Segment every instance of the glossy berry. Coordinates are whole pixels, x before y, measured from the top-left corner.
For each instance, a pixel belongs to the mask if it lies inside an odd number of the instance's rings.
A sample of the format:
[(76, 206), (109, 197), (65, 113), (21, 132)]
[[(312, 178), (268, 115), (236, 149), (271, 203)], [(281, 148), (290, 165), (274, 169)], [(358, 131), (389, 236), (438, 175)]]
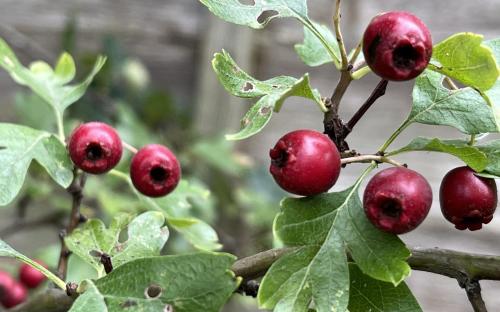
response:
[(90, 122), (81, 125), (74, 130), (70, 138), (68, 146), (70, 156), (75, 166), (88, 173), (95, 174), (102, 174), (107, 172), (117, 165), (122, 155), (122, 143), (115, 129), (106, 124), (99, 122)]
[(447, 220), (454, 224), (457, 229), (462, 230), (468, 229), (472, 231), (481, 229), (483, 224), (489, 223), (492, 219), (497, 206), (497, 188), (495, 180), (476, 176), (473, 170), (467, 167), (459, 167), (448, 172), (441, 183), (440, 192), (440, 199), (441, 209), (443, 214)]
[(365, 31), (363, 39), (363, 52), (367, 63), (373, 72), (384, 79), (396, 81), (401, 81), (413, 79), (421, 73), (427, 67), (432, 55), (432, 40), (430, 32), (424, 23), (418, 17), (406, 12), (394, 11), (381, 14), (373, 18)]
[(133, 157), (130, 168), (130, 173), (133, 184), (138, 191), (147, 196), (154, 197), (160, 197), (168, 194), (174, 190), (180, 180), (181, 174), (181, 169), (178, 161), (174, 154), (169, 149), (164, 146), (156, 144), (152, 144), (146, 146), (139, 150), (137, 154)]
[(304, 196), (311, 196), (326, 192), (334, 185), (340, 175), (341, 165), (340, 155), (335, 144), (326, 135), (316, 131), (310, 130), (298, 130), (289, 133), (279, 139), (274, 148), (270, 150), (271, 165), (270, 166), (270, 172), (279, 186), (285, 190), (291, 193)]
[[(24, 264), (20, 267), (19, 274), (19, 279), (21, 283), (25, 286), (29, 288), (35, 288), (45, 281), (46, 277), (41, 272), (30, 266), (26, 264)], [(45, 267), (45, 266), (46, 265), (39, 261), (36, 261), (40, 264)]]
[(24, 285), (16, 281), (15, 280), (11, 287), (7, 290), (5, 292), (1, 300), (0, 301), (5, 308), (11, 308), (16, 306), (22, 303), (26, 300), (28, 293), (28, 292)]
[(393, 167), (381, 171), (372, 178), (365, 189), (363, 200), (364, 210), (369, 220), (378, 228), (386, 232), (397, 234), (402, 234), (413, 230), (425, 219), (432, 205), (432, 190), (425, 178), (415, 171), (402, 167)]

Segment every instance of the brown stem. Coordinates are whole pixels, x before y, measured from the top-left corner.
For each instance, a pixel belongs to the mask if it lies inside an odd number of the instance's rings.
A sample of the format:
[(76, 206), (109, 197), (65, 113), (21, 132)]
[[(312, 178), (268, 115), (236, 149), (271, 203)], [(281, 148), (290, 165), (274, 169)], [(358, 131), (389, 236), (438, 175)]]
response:
[(68, 193), (72, 196), (72, 208), (70, 218), (66, 229), (61, 232), (61, 248), (59, 260), (58, 265), (58, 276), (63, 280), (65, 280), (67, 271), (68, 260), (70, 252), (66, 245), (64, 241), (65, 236), (70, 235), (78, 225), (82, 219), (80, 213), (80, 208), (83, 196), (83, 190), (86, 180), (86, 176), (84, 172), (80, 174), (76, 168), (74, 171), (74, 178), (72, 183), (67, 189)]
[(341, 161), (341, 164), (344, 165), (355, 163), (370, 163), (374, 161), (378, 163), (386, 163), (391, 164), (395, 166), (401, 167), (406, 166), (394, 160), (384, 156), (378, 155), (360, 155), (358, 156), (351, 157), (347, 158), (343, 158)]
[(345, 45), (341, 31), (340, 23), (341, 15), (341, 0), (336, 0), (335, 12), (334, 15), (333, 19), (335, 32), (336, 36), (336, 39), (338, 43), (339, 49), (341, 56), (342, 66), (342, 70), (346, 70), (348, 66), (348, 60)]

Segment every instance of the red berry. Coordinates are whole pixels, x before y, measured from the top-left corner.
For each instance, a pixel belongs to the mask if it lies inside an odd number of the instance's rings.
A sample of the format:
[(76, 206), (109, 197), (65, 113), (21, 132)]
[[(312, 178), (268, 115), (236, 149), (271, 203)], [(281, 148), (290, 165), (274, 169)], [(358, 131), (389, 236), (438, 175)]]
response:
[(492, 219), (497, 206), (497, 187), (494, 179), (485, 178), (476, 176), (473, 170), (467, 167), (459, 167), (448, 172), (441, 183), (440, 192), (440, 199), (441, 209), (443, 214), (447, 220), (454, 224), (457, 229), (462, 230), (468, 229), (472, 231), (481, 229), (483, 224), (489, 223)]
[(424, 23), (418, 17), (406, 12), (394, 11), (381, 14), (373, 18), (365, 31), (363, 41), (363, 52), (367, 63), (373, 72), (384, 79), (398, 81), (410, 80), (422, 73), (427, 66), (432, 56), (432, 40), (430, 32)]
[(365, 212), (369, 220), (378, 228), (386, 232), (397, 234), (402, 234), (411, 231), (421, 224), (427, 215), (431, 207), (433, 195), (431, 187), (424, 177), (415, 171), (402, 167), (393, 167), (381, 171), (372, 178), (365, 189), (363, 203)]
[(6, 291), (4, 296), (1, 301), (2, 305), (7, 308), (11, 308), (18, 305), (22, 303), (26, 300), (28, 293), (27, 289), (22, 284), (17, 282), (15, 280), (11, 287)]
[[(25, 286), (29, 288), (35, 288), (45, 281), (46, 278), (44, 274), (32, 267), (26, 264), (22, 264), (20, 268), (19, 273), (19, 279), (24, 285)], [(38, 263), (45, 267), (46, 267), (46, 265), (42, 263), (43, 262), (37, 260)]]
[(133, 157), (130, 168), (130, 173), (133, 184), (138, 191), (147, 196), (154, 197), (159, 197), (167, 195), (175, 189), (181, 177), (181, 169), (178, 161), (174, 154), (169, 149), (164, 146), (156, 144), (152, 144), (146, 146), (139, 150), (137, 154)]
[(70, 138), (68, 146), (70, 156), (74, 164), (83, 171), (93, 174), (102, 174), (107, 172), (117, 165), (122, 155), (122, 143), (115, 129), (106, 124), (99, 122), (90, 122), (81, 125), (74, 130)]
[(15, 279), (8, 273), (4, 271), (0, 271), (0, 301), (1, 301), (9, 295), (9, 291), (13, 288), (14, 284), (17, 283)]
[(325, 135), (319, 132), (311, 130), (298, 130), (289, 133), (279, 139), (274, 148), (270, 150), (271, 165), (270, 166), (270, 172), (277, 183), (280, 187), (289, 192), (294, 194), (306, 196), (311, 196), (326, 192), (334, 185), (338, 178), (340, 173), (341, 165), (340, 155), (335, 144)]

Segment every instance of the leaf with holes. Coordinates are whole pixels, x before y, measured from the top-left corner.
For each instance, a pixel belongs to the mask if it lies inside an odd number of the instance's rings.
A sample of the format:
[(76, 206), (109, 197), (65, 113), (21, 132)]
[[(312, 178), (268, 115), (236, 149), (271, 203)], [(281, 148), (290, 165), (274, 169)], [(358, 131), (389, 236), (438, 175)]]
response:
[(259, 101), (252, 107), (242, 120), (242, 128), (239, 133), (225, 136), (230, 140), (239, 140), (247, 138), (261, 131), (271, 118), (273, 111), (279, 112), (284, 102), (288, 97), (297, 96), (313, 100), (324, 109), (324, 105), (322, 101), (319, 93), (316, 89), (312, 89), (309, 82), (309, 77), (307, 74), (299, 79), (283, 76), (277, 77), (264, 81), (260, 81), (252, 77), (239, 68), (231, 57), (227, 52), (223, 51), (216, 54), (212, 63), (215, 71), (220, 81), (227, 91), (236, 96), (247, 98), (254, 98), (261, 97)]
[[(333, 62), (340, 69), (340, 52), (336, 38), (327, 26), (312, 22), (315, 28), (322, 36), (316, 36), (314, 32), (309, 29), (308, 27), (304, 26), (304, 39), (303, 43), (297, 44), (295, 46), (295, 50), (304, 63), (313, 67)], [(329, 46), (333, 52), (333, 58), (326, 46)], [(323, 43), (321, 37), (327, 42), (327, 45)]]
[(417, 78), (413, 92), (413, 105), (411, 113), (406, 122), (406, 126), (414, 122), (433, 125), (445, 125), (454, 127), (464, 133), (471, 134), (476, 134), (492, 132), (498, 132), (499, 130), (495, 116), (495, 112), (479, 93), (471, 88), (464, 88), (457, 90), (449, 90), (443, 86), (444, 76), (436, 72), (430, 71), (426, 71)]
[(235, 258), (231, 255), (219, 253), (199, 253), (187, 255), (154, 257), (139, 259), (126, 263), (106, 276), (94, 282), (86, 280), (78, 290), (83, 293), (74, 303), (70, 312), (89, 311), (97, 312), (140, 311), (164, 311), (187, 312), (198, 311), (215, 312), (220, 311), (238, 286), (239, 281), (230, 270)]
[(433, 58), (440, 63), (436, 66), (432, 66), (431, 68), (460, 82), (467, 86), (483, 91), (490, 89), (498, 79), (499, 73), (498, 67), (491, 49), (487, 46), (483, 44), (483, 36), (471, 33), (460, 33), (452, 36), (440, 43), (433, 48)]
[(0, 171), (0, 207), (9, 204), (19, 192), (24, 182), (30, 164), (34, 160), (40, 164), (49, 174), (56, 183), (65, 188), (69, 186), (73, 178), (73, 166), (70, 160), (65, 146), (54, 136), (50, 133), (14, 124), (0, 123), (0, 146), (4, 147), (0, 151), (0, 162), (2, 165)]
[[(161, 213), (155, 212), (146, 212), (132, 220), (132, 216), (128, 215), (122, 215), (115, 217), (111, 223), (109, 228), (106, 228), (102, 221), (98, 219), (92, 219), (73, 231), (70, 235), (65, 238), (65, 242), (70, 250), (95, 268), (101, 277), (104, 273), (104, 268), (101, 262), (101, 255), (105, 254), (111, 257), (111, 262), (114, 268), (116, 268), (134, 259), (159, 255), (169, 236), (169, 232), (165, 225), (165, 218)], [(126, 241), (119, 242), (120, 234), (128, 226), (128, 237)]]
[(210, 195), (209, 191), (198, 185), (189, 182), (185, 180), (181, 180), (175, 191), (167, 196), (158, 198), (152, 198), (144, 196), (137, 192), (129, 179), (129, 184), (136, 194), (150, 209), (159, 211), (163, 213), (169, 225), (184, 236), (193, 246), (201, 250), (216, 250), (222, 248), (219, 243), (217, 234), (213, 228), (203, 221), (192, 216), (192, 206), (191, 201), (207, 201)]
[(410, 142), (407, 146), (392, 152), (387, 153), (387, 156), (391, 156), (406, 152), (417, 151), (426, 151), (446, 153), (457, 157), (463, 161), (470, 167), (476, 171), (479, 172), (484, 170), (488, 164), (488, 159), (486, 155), (477, 148), (469, 145), (467, 141), (459, 140), (441, 140), (437, 138), (431, 138), (419, 137)]
[(94, 77), (104, 65), (106, 58), (102, 56), (98, 57), (92, 70), (82, 83), (71, 85), (66, 85), (75, 77), (75, 67), (73, 58), (68, 53), (63, 53), (59, 59), (56, 65), (55, 71), (46, 63), (42, 61), (33, 62), (28, 68), (22, 65), (12, 50), (4, 40), (0, 39), (0, 66), (6, 70), (17, 83), (28, 87), (46, 101), (61, 116), (66, 108), (81, 98), (92, 81)]
[(348, 311), (353, 312), (380, 311), (387, 312), (423, 312), (417, 301), (405, 283), (402, 283), (397, 286), (384, 282), (373, 279), (366, 275), (354, 264), (349, 264), (350, 286), (350, 294)]
[(486, 155), (488, 159), (488, 164), (485, 169), (485, 174), (488, 173), (498, 177), (500, 177), (500, 140), (493, 140), (480, 145), (475, 146)]
[(276, 235), (285, 245), (298, 248), (297, 250), (283, 257), (272, 266), (262, 281), (258, 299), (261, 308), (277, 311), (306, 311), (312, 301), (317, 311), (346, 311), (349, 297), (349, 275), (346, 248), (365, 274), (377, 279), (397, 285), (410, 273), (410, 268), (405, 260), (410, 256), (409, 251), (396, 236), (379, 231), (366, 219), (358, 193), (358, 189), (364, 174), (353, 187), (339, 193), (323, 194), (315, 197), (286, 199), (282, 203), (282, 212), (276, 217), (274, 231)]

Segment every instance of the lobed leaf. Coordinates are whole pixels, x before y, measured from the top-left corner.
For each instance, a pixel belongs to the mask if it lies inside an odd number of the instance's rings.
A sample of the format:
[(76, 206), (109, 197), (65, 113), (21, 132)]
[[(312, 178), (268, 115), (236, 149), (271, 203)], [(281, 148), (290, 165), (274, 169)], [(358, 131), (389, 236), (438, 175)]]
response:
[[(168, 304), (177, 312), (205, 311), (210, 312), (216, 312), (221, 310), (239, 284), (239, 279), (235, 277), (230, 268), (235, 259), (233, 255), (209, 253), (199, 253), (187, 255), (154, 257), (138, 259), (124, 264), (106, 276), (96, 281), (85, 281), (79, 289), (82, 293), (74, 303), (70, 312), (89, 311), (97, 312), (140, 311), (167, 311)], [(147, 292), (150, 287), (156, 288), (159, 292), (158, 296), (151, 297)]]
[(213, 67), (221, 83), (229, 93), (239, 97), (250, 98), (261, 97), (256, 104), (255, 103), (242, 120), (242, 127), (239, 133), (225, 136), (230, 140), (239, 140), (247, 138), (261, 131), (270, 120), (274, 111), (278, 113), (287, 97), (298, 96), (313, 100), (322, 107), (324, 106), (319, 93), (316, 89), (312, 89), (309, 82), (309, 77), (307, 74), (299, 79), (283, 76), (277, 77), (264, 81), (260, 81), (252, 77), (238, 67), (230, 55), (223, 50), (221, 53), (217, 53), (212, 61)]
[[(65, 242), (69, 249), (93, 267), (98, 272), (99, 276), (104, 275), (104, 268), (100, 261), (100, 254), (106, 254), (110, 256), (114, 269), (134, 259), (159, 255), (169, 236), (168, 228), (164, 226), (165, 222), (164, 216), (158, 212), (146, 212), (133, 219), (131, 215), (122, 214), (114, 218), (109, 228), (106, 228), (102, 221), (98, 219), (90, 219), (84, 224), (73, 231), (70, 235), (65, 238)], [(120, 233), (126, 228), (128, 228), (128, 238), (125, 242), (120, 242)]]
[(303, 62), (307, 65), (313, 67), (320, 66), (332, 62), (340, 66), (340, 52), (337, 41), (334, 35), (327, 26), (312, 22), (315, 28), (321, 35), (330, 47), (334, 57), (332, 55), (317, 35), (312, 32), (310, 28), (304, 25), (304, 39), (303, 43), (297, 44), (295, 46), (295, 50)]
[(469, 145), (467, 141), (459, 140), (441, 140), (437, 138), (431, 138), (419, 137), (410, 142), (407, 146), (386, 154), (389, 156), (412, 151), (428, 151), (446, 153), (455, 156), (460, 159), (475, 171), (480, 172), (484, 170), (488, 164), (488, 159), (486, 155), (476, 147)]
[(488, 164), (484, 170), (484, 174), (488, 173), (500, 178), (500, 140), (494, 140), (483, 144), (475, 146), (488, 157)]
[(33, 160), (37, 161), (49, 174), (56, 183), (65, 188), (69, 186), (73, 179), (73, 166), (70, 160), (65, 146), (54, 136), (50, 133), (33, 129), (28, 127), (12, 124), (4, 123), (0, 123), (0, 146), (3, 147), (0, 151), (0, 163), (2, 163), (0, 170), (0, 207), (9, 204), (16, 196), (19, 192), (24, 182), (29, 167)]
[(485, 91), (491, 88), (497, 80), (499, 75), (499, 70), (492, 51), (487, 45), (483, 44), (483, 36), (472, 33), (459, 33), (448, 38), (434, 47), (433, 52), (433, 58), (441, 63), (433, 69), (437, 71), (473, 88), (481, 91)]

